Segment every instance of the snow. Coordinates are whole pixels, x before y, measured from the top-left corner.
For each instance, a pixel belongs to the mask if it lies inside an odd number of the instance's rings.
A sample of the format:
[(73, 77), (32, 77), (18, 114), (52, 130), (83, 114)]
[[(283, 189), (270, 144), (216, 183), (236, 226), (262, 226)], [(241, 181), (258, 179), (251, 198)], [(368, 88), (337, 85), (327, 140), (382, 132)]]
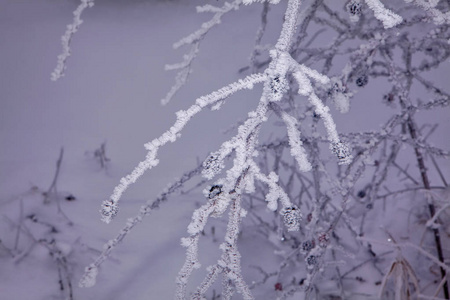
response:
[[(179, 59), (179, 52), (172, 51), (172, 43), (196, 28), (199, 24), (194, 4), (134, 2), (126, 4), (97, 1), (93, 8), (85, 11), (82, 16), (84, 22), (72, 40), (72, 55), (68, 61), (65, 77), (56, 82), (50, 82), (50, 73), (61, 50), (59, 41), (77, 6), (77, 2), (31, 1), (3, 1), (0, 13), (0, 37), (2, 41), (2, 95), (0, 124), (1, 214), (17, 221), (20, 198), (24, 203), (24, 214), (36, 211), (41, 202), (41, 192), (47, 189), (53, 177), (59, 148), (64, 145), (65, 153), (58, 185), (59, 192), (73, 193), (77, 199), (72, 202), (62, 202), (62, 209), (76, 226), (68, 228), (53, 219), (58, 217), (54, 204), (41, 208), (66, 236), (60, 240), (74, 248), (69, 257), (75, 299), (148, 299), (149, 293), (164, 299), (172, 299), (176, 275), (184, 260), (184, 252), (178, 241), (185, 234), (197, 197), (183, 197), (171, 206), (160, 208), (152, 221), (149, 217), (127, 237), (126, 241), (99, 271), (96, 286), (88, 289), (78, 288), (78, 283), (84, 270), (99, 253), (105, 241), (115, 236), (128, 218), (136, 213), (142, 203), (158, 194), (175, 177), (196, 165), (197, 157), (204, 158), (211, 148), (202, 142), (206, 139), (216, 140), (216, 146), (222, 139), (220, 130), (235, 122), (218, 114), (201, 117), (186, 128), (180, 140), (185, 146), (168, 148), (156, 173), (147, 176), (128, 191), (117, 220), (109, 225), (101, 225), (98, 211), (102, 202), (110, 193), (121, 177), (137, 163), (145, 150), (143, 145), (166, 130), (175, 119), (174, 110), (188, 106), (198, 97), (210, 90), (211, 83), (217, 86), (239, 79), (233, 71), (245, 63), (253, 41), (244, 41), (245, 35), (237, 38), (241, 46), (235, 54), (243, 58), (234, 65), (219, 61), (221, 44), (234, 37), (228, 35), (223, 42), (217, 39), (211, 55), (205, 50), (204, 60), (215, 60), (215, 68), (229, 71), (212, 80), (207, 66), (195, 65), (195, 72), (200, 77), (194, 89), (177, 98), (169, 109), (161, 107), (158, 101), (167, 91), (173, 79), (172, 74), (164, 72), (164, 64)], [(9, 300), (59, 299), (58, 272), (46, 249), (35, 246), (31, 254), (17, 264), (11, 261), (0, 245), (2, 270), (0, 289), (2, 299)], [(96, 160), (87, 154), (98, 148), (105, 141), (107, 154), (111, 160), (107, 170), (101, 170)], [(2, 217), (0, 230), (2, 242), (9, 247), (15, 238), (4, 235), (16, 228)], [(234, 101), (242, 111), (235, 120), (243, 117), (252, 105), (234, 97)], [(29, 241), (23, 235), (19, 241), (19, 249), (28, 247)], [(201, 124), (213, 118), (215, 124), (206, 130)], [(256, 23), (245, 31), (251, 35), (257, 27)], [(223, 107), (224, 111), (232, 111), (233, 107)], [(248, 23), (242, 16), (236, 19)], [(230, 20), (224, 20), (224, 24), (230, 25)]]

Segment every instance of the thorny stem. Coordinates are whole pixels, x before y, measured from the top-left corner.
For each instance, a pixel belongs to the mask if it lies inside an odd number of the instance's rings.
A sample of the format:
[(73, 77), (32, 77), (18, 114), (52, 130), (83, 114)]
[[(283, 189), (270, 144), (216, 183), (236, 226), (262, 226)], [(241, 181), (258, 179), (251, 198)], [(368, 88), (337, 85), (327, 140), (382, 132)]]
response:
[[(431, 190), (431, 185), (427, 173), (422, 153), (418, 147), (414, 147), (416, 157), (419, 167), (423, 184), (426, 190)], [(434, 238), (439, 261), (444, 263), (444, 259), (441, 240), (440, 233), (438, 228), (433, 228)], [(445, 279), (447, 275), (446, 271), (441, 265), (440, 269), (441, 277), (445, 282), (443, 286), (443, 290), (445, 299), (450, 299), (449, 289), (447, 280)], [(410, 135), (413, 140), (417, 140), (417, 133), (415, 125), (410, 114), (407, 120), (408, 131)], [(432, 219), (436, 212), (435, 205), (429, 201), (428, 208)]]
[[(408, 94), (411, 88), (413, 78), (411, 69), (412, 67), (412, 54), (411, 43), (407, 39), (404, 46), (402, 46), (406, 68), (406, 85), (400, 98), (400, 102), (403, 108), (404, 109), (408, 110), (411, 105), (407, 105), (405, 101), (409, 101)], [(423, 184), (426, 190), (431, 190), (431, 187), (422, 153), (418, 146), (414, 146), (414, 150)], [(409, 110), (405, 124), (413, 141), (418, 141), (418, 135), (413, 118), (413, 112)], [(439, 229), (433, 227), (433, 231), (436, 248), (439, 261), (444, 264), (444, 259)], [(443, 289), (445, 299), (450, 299), (449, 289), (447, 280), (444, 282)], [(430, 201), (428, 203), (428, 208), (432, 219), (436, 212), (434, 204)], [(440, 265), (441, 278), (444, 280), (447, 275), (446, 270)]]
[[(401, 46), (403, 53), (403, 59), (406, 67), (406, 71), (401, 73), (405, 75), (406, 82), (402, 84), (397, 72), (396, 72), (392, 58), (386, 56), (390, 66), (389, 71), (395, 82), (401, 89), (399, 99), (402, 109), (405, 113), (405, 120), (403, 124), (403, 132), (407, 130), (412, 140), (417, 143), (413, 146), (421, 177), (425, 190), (431, 190), (431, 187), (422, 153), (418, 145), (419, 137), (413, 118), (414, 110), (409, 98), (409, 94), (414, 76), (412, 70), (412, 55), (414, 50), (412, 49), (411, 42), (406, 38), (402, 40)], [(442, 263), (440, 267), (441, 277), (444, 280), (447, 274), (445, 269), (442, 266), (445, 265), (439, 229), (432, 228), (439, 262)], [(436, 213), (435, 205), (430, 201), (428, 201), (428, 207), (432, 220)], [(443, 289), (445, 299), (450, 299), (449, 289), (447, 280), (444, 282)]]

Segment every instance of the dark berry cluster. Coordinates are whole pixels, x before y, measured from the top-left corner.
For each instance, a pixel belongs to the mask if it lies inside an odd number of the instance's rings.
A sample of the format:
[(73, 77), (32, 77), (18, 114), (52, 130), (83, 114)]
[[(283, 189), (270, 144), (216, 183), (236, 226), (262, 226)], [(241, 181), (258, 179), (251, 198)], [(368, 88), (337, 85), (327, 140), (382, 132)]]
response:
[(275, 290), (278, 291), (282, 291), (283, 290), (283, 286), (282, 285), (280, 282), (277, 282), (274, 287), (275, 287)]
[(202, 172), (204, 176), (211, 178), (218, 173), (219, 173), (222, 168), (222, 162), (219, 157), (216, 153), (213, 153), (204, 161), (203, 166), (203, 170)]
[(394, 103), (395, 97), (392, 93), (390, 93), (383, 96), (383, 101), (388, 104)]
[(308, 252), (314, 248), (315, 246), (315, 241), (313, 240), (308, 240), (304, 242), (303, 242), (301, 246), (302, 251), (304, 252)]
[(362, 7), (361, 3), (359, 1), (355, 1), (353, 0), (348, 4), (347, 8), (350, 14), (356, 16), (357, 16), (361, 15)]
[(272, 94), (272, 98), (273, 96), (274, 100), (280, 100), (283, 94), (287, 91), (288, 87), (288, 85), (285, 78), (284, 78), (279, 75), (277, 75), (273, 77), (270, 82), (270, 87)]
[(103, 203), (101, 211), (101, 214), (105, 217), (112, 218), (116, 216), (118, 212), (118, 207), (116, 203), (114, 201), (110, 200), (105, 200)]
[(319, 234), (317, 238), (319, 246), (322, 248), (326, 248), (330, 243), (330, 236), (327, 232)]
[(270, 84), (271, 90), (275, 93), (276, 93), (280, 92), (281, 88), (280, 90), (280, 85), (281, 83), (280, 78), (279, 76), (275, 76), (272, 80)]
[(295, 231), (299, 229), (301, 216), (299, 209), (295, 206), (293, 206), (286, 208), (283, 212), (284, 222), (289, 231)]
[(216, 197), (220, 194), (222, 193), (222, 185), (213, 185), (210, 189), (209, 191), (208, 198), (211, 199), (215, 198)]
[(340, 142), (334, 142), (336, 143), (332, 143), (330, 146), (331, 151), (336, 155), (339, 160), (339, 164), (347, 164), (351, 162), (352, 156), (349, 148), (344, 143)]
[(367, 74), (363, 74), (361, 75), (357, 78), (355, 82), (357, 86), (361, 87), (365, 86), (368, 82), (368, 78)]
[(306, 262), (308, 266), (308, 267), (312, 267), (316, 265), (317, 263), (317, 257), (315, 255), (311, 255), (306, 258)]
[(357, 194), (358, 197), (360, 198), (364, 198), (366, 196), (366, 192), (364, 190), (360, 190)]

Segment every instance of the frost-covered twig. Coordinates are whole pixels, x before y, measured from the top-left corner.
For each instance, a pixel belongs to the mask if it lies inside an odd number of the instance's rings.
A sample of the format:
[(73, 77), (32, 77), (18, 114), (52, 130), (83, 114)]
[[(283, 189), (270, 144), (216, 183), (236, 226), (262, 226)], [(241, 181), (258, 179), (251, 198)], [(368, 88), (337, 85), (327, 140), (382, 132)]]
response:
[(188, 78), (191, 73), (191, 66), (199, 51), (200, 43), (209, 31), (220, 23), (222, 16), (233, 10), (237, 10), (241, 4), (243, 0), (236, 0), (231, 3), (226, 2), (221, 8), (210, 5), (206, 5), (197, 7), (197, 12), (209, 12), (214, 13), (214, 16), (208, 21), (202, 24), (200, 29), (193, 33), (185, 37), (173, 44), (174, 50), (185, 45), (191, 45), (191, 49), (189, 53), (184, 56), (182, 62), (175, 64), (166, 65), (165, 70), (178, 70), (175, 81), (175, 83), (170, 89), (166, 96), (161, 100), (161, 104), (164, 105), (168, 104), (176, 93), (186, 84)]
[(51, 80), (55, 81), (59, 79), (64, 76), (64, 74), (66, 67), (66, 60), (70, 57), (71, 53), (70, 45), (74, 34), (76, 33), (83, 22), (81, 15), (85, 9), (94, 6), (94, 0), (81, 0), (81, 3), (73, 13), (74, 15), (73, 23), (68, 25), (67, 24), (67, 29), (65, 33), (61, 38), (62, 48), (62, 53), (58, 56), (57, 61), (57, 65), (54, 70), (51, 74)]
[(437, 25), (446, 24), (450, 24), (450, 11), (449, 11), (445, 13), (436, 8), (440, 0), (403, 0), (408, 3), (412, 2), (416, 5), (420, 7), (427, 12), (432, 19), (435, 24)]
[[(442, 64), (449, 57), (445, 24), (417, 39), (420, 33), (409, 34), (408, 30), (424, 21), (423, 15), (408, 18), (408, 10), (398, 10), (406, 20), (385, 7), (391, 2), (380, 0), (354, 0), (347, 3), (367, 3), (368, 13), (361, 11), (361, 6), (346, 5), (348, 12), (361, 15), (356, 24), (346, 21), (332, 5), (325, 5), (326, 0), (309, 1), (309, 7), (304, 7), (301, 0), (289, 0), (281, 32), (265, 63), (253, 66), (261, 72), (199, 99), (187, 110), (178, 112), (175, 124), (161, 136), (145, 145), (149, 155), (131, 174), (123, 178), (103, 207), (103, 220), (109, 222), (116, 212), (120, 196), (143, 172), (157, 164), (156, 154), (164, 144), (175, 141), (188, 121), (207, 105), (214, 111), (220, 108), (225, 98), (256, 83), (264, 83), (263, 91), (256, 108), (238, 125), (236, 134), (211, 153), (203, 163), (201, 172), (206, 181), (213, 181), (204, 191), (205, 203), (195, 210), (182, 243), (186, 250), (186, 258), (177, 278), (176, 299), (188, 298), (189, 277), (201, 263), (200, 239), (211, 217), (223, 217), (228, 209), (228, 221), (220, 259), (207, 269), (206, 276), (191, 295), (191, 299), (203, 299), (221, 275), (223, 284), (221, 298), (230, 299), (235, 291), (241, 292), (245, 299), (253, 299), (251, 289), (255, 284), (247, 285), (242, 275), (237, 238), (239, 232), (250, 226), (266, 239), (282, 263), (265, 273), (277, 275), (274, 293), (282, 299), (301, 291), (309, 299), (315, 296), (325, 298), (349, 296), (343, 278), (347, 273), (343, 267), (336, 268), (334, 263), (351, 258), (350, 271), (354, 275), (361, 271), (352, 253), (363, 253), (371, 258), (366, 260), (378, 276), (382, 276), (380, 263), (383, 255), (356, 237), (372, 233), (371, 222), (388, 196), (401, 196), (404, 191), (413, 192), (419, 190), (414, 172), (398, 158), (401, 148), (418, 149), (422, 155), (448, 156), (448, 151), (429, 144), (426, 138), (408, 137), (408, 118), (423, 109), (442, 108), (450, 102), (447, 94), (422, 76), (423, 72)], [(358, 94), (351, 88), (362, 89), (375, 78), (389, 81), (392, 88), (385, 97), (379, 94), (380, 101), (395, 109), (395, 102), (403, 101), (399, 111), (394, 110), (383, 126), (366, 132), (339, 134), (327, 101), (331, 100), (340, 112), (350, 112), (350, 98)], [(197, 55), (199, 43), (210, 29), (218, 23), (214, 16), (204, 27), (182, 40), (178, 45), (191, 44), (191, 51), (182, 63), (167, 67), (180, 71), (176, 78), (182, 86), (189, 74), (191, 62)], [(286, 136), (260, 144), (260, 132), (272, 117), (278, 120), (276, 124), (285, 127)], [(408, 91), (414, 82), (433, 96), (424, 103), (413, 104)], [(262, 28), (255, 39), (259, 45), (266, 22), (268, 5), (279, 1), (241, 0), (244, 5), (263, 1)], [(431, 58), (418, 66), (412, 65), (413, 53), (429, 51)], [(320, 41), (316, 37), (327, 29), (338, 36), (323, 46), (316, 46)], [(406, 176), (413, 185), (393, 186), (393, 170), (400, 172), (402, 181)], [(222, 16), (225, 7), (206, 5), (198, 9)], [(397, 49), (404, 52), (405, 67), (396, 66), (392, 61)], [(321, 290), (321, 283), (331, 279), (336, 283), (336, 291)], [(117, 238), (106, 245), (103, 260), (121, 239)], [(322, 156), (327, 147), (338, 156), (338, 161)], [(341, 57), (350, 60), (342, 70), (334, 63)], [(315, 35), (306, 40), (310, 24), (319, 25), (320, 29), (314, 28)], [(88, 271), (87, 278), (94, 277), (98, 266), (94, 265)], [(332, 276), (321, 271), (333, 266)], [(232, 163), (225, 163), (225, 157), (233, 157)], [(413, 269), (409, 268), (398, 269), (406, 274)], [(440, 40), (430, 46), (430, 38)], [(252, 57), (263, 48), (257, 47)], [(411, 5), (415, 12), (421, 10)], [(320, 128), (323, 120), (325, 131)]]
[[(58, 159), (56, 163), (56, 170), (51, 184), (47, 191), (43, 193), (44, 197), (44, 198), (43, 202), (46, 204), (50, 203), (50, 197), (54, 197), (57, 198), (57, 192), (58, 193), (57, 189), (57, 185), (58, 179), (64, 153), (64, 149), (65, 148), (61, 147)], [(58, 198), (56, 200), (58, 204), (58, 209), (60, 210), (59, 202)]]
[(403, 21), (402, 17), (394, 13), (390, 10), (385, 8), (383, 4), (378, 0), (365, 0), (370, 9), (372, 9), (376, 18), (382, 22), (385, 29), (391, 28), (394, 27), (399, 24)]
[(71, 220), (70, 220), (61, 208), (60, 198), (58, 194), (57, 185), (58, 180), (62, 162), (64, 153), (64, 149), (65, 148), (61, 147), (60, 152), (58, 159), (56, 163), (56, 168), (54, 177), (50, 186), (46, 192), (43, 192), (44, 200), (43, 199), (44, 204), (46, 204), (50, 203), (52, 197), (56, 202), (59, 214), (60, 214), (67, 220), (69, 224), (72, 224)]
[(119, 185), (115, 187), (114, 191), (109, 200), (104, 200), (101, 212), (103, 221), (109, 223), (113, 217), (117, 214), (118, 210), (117, 204), (121, 196), (128, 186), (133, 183), (147, 170), (152, 168), (157, 165), (159, 161), (156, 157), (159, 148), (170, 142), (175, 142), (180, 135), (180, 132), (193, 116), (200, 112), (204, 107), (212, 105), (223, 100), (239, 90), (253, 88), (253, 85), (265, 81), (265, 74), (254, 74), (247, 77), (220, 89), (205, 96), (198, 98), (190, 108), (186, 110), (181, 110), (176, 113), (177, 119), (173, 126), (159, 137), (144, 145), (148, 152), (145, 160), (139, 163), (137, 167), (128, 175), (122, 178)]
[(266, 29), (267, 23), (267, 17), (269, 10), (269, 2), (264, 2), (263, 7), (263, 9), (261, 13), (261, 24), (257, 32), (255, 40), (255, 46), (253, 51), (251, 55), (250, 56), (250, 66), (252, 70), (254, 72), (254, 68), (256, 61), (255, 61), (260, 52), (259, 48), (261, 47), (261, 41)]
[(450, 201), (449, 203), (445, 203), (439, 210), (435, 212), (434, 216), (432, 216), (432, 218), (427, 221), (426, 226), (432, 228), (440, 227), (438, 226), (440, 225), (435, 223), (440, 214), (446, 210), (446, 209), (450, 207)]
[(411, 248), (416, 250), (421, 254), (425, 256), (447, 272), (450, 272), (450, 266), (447, 265), (443, 263), (437, 258), (428, 252), (423, 249), (423, 248), (409, 242), (401, 243), (389, 243), (380, 241), (370, 238), (363, 237), (359, 237), (357, 238), (363, 241), (366, 241), (377, 244), (384, 245), (390, 247), (402, 247), (400, 248), (406, 247)]
[(182, 175), (180, 179), (176, 180), (173, 184), (169, 185), (155, 200), (148, 200), (146, 204), (141, 207), (139, 212), (135, 217), (128, 219), (127, 223), (124, 227), (114, 239), (112, 239), (105, 244), (102, 252), (95, 260), (92, 264), (85, 268), (85, 272), (79, 283), (79, 287), (90, 287), (95, 285), (97, 274), (98, 276), (98, 269), (101, 265), (110, 255), (114, 249), (126, 236), (132, 229), (142, 221), (144, 217), (150, 214), (155, 209), (159, 208), (160, 204), (168, 200), (169, 196), (179, 191), (184, 185), (188, 181), (201, 172), (203, 166), (201, 164), (192, 170)]

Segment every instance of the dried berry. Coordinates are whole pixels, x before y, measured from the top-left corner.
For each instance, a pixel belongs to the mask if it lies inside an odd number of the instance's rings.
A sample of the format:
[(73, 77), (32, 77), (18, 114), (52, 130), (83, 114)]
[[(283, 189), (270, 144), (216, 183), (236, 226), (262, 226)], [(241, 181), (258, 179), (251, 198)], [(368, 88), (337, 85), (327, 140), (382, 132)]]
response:
[(368, 82), (368, 76), (365, 74), (363, 74), (357, 78), (355, 82), (357, 86), (361, 87), (365, 86)]
[(275, 290), (278, 291), (282, 291), (283, 289), (282, 284), (278, 282), (277, 282), (274, 287), (275, 287)]
[(270, 84), (270, 88), (272, 92), (273, 101), (274, 100), (280, 100), (283, 94), (287, 91), (288, 87), (288, 83), (287, 83), (285, 78), (281, 77), (280, 75), (276, 75), (271, 79)]
[(308, 240), (304, 242), (303, 242), (301, 246), (301, 250), (304, 252), (308, 252), (314, 248), (315, 246), (315, 241), (313, 240)]
[(103, 203), (102, 207), (101, 212), (102, 215), (105, 220), (109, 220), (116, 216), (119, 210), (117, 205), (114, 201), (110, 200), (105, 200)]
[(361, 13), (361, 3), (357, 2), (351, 2), (348, 7), (348, 11), (353, 15), (360, 15)]
[(218, 153), (213, 153), (204, 161), (203, 166), (202, 175), (207, 178), (210, 179), (212, 178), (221, 171), (224, 166), (223, 162), (224, 161), (220, 158)]
[(285, 208), (283, 212), (284, 221), (286, 228), (287, 226), (288, 231), (295, 231), (299, 230), (301, 217), (301, 214), (299, 210), (296, 206), (290, 206), (292, 207)]
[(388, 94), (383, 96), (383, 98), (386, 102), (391, 103), (394, 101), (394, 95), (390, 93)]
[(312, 213), (309, 213), (307, 216), (307, 221), (308, 223), (312, 221)]
[(338, 83), (334, 83), (332, 89), (332, 91), (336, 93), (341, 91), (341, 89)]
[(349, 1), (346, 7), (347, 11), (348, 11), (350, 16), (350, 20), (353, 22), (358, 22), (359, 20), (359, 18), (362, 12), (362, 5), (360, 1), (361, 0), (352, 0), (350, 1)]
[(330, 144), (330, 149), (337, 157), (339, 161), (339, 164), (349, 164), (352, 160), (352, 155), (350, 150), (347, 145), (341, 142), (335, 142)]
[(317, 257), (313, 255), (311, 255), (306, 258), (306, 262), (309, 268), (310, 268), (316, 265), (317, 263)]
[(222, 193), (222, 187), (224, 186), (220, 185), (214, 185), (210, 188), (208, 198), (211, 199), (215, 198), (217, 196)]
[(318, 243), (321, 248), (325, 248), (329, 245), (330, 241), (330, 237), (328, 233), (324, 232), (326, 233), (323, 233), (319, 234), (317, 239), (318, 241)]
[(280, 81), (279, 76), (277, 76), (273, 78), (270, 85), (272, 90), (274, 93), (278, 93), (279, 91), (278, 87), (280, 83)]

